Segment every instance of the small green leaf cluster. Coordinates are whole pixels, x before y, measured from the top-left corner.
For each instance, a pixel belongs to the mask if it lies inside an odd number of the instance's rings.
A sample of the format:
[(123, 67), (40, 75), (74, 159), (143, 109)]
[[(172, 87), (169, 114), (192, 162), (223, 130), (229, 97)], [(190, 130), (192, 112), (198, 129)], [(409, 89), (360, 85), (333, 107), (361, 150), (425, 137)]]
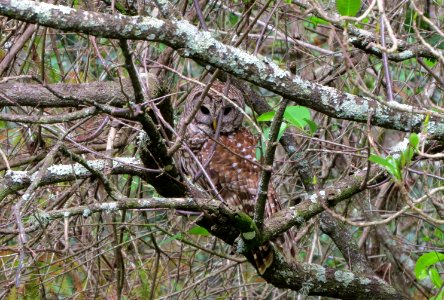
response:
[[(308, 108), (301, 106), (288, 106), (285, 111), (283, 118), (284, 120), (281, 125), (279, 131), (277, 138), (277, 141), (279, 141), (288, 126), (294, 126), (300, 129), (305, 130), (306, 127), (308, 127), (310, 135), (317, 131), (317, 125), (311, 118), (310, 112)], [(261, 149), (265, 149), (265, 140), (269, 138), (270, 127), (266, 127), (263, 132), (263, 137), (261, 140), (261, 147), (256, 152), (256, 156), (258, 160), (261, 156)], [(276, 111), (271, 111), (264, 113), (257, 118), (257, 122), (265, 122), (272, 121), (275, 115)]]
[(394, 177), (396, 181), (401, 182), (402, 180), (402, 171), (404, 167), (408, 165), (411, 161), (417, 149), (419, 142), (419, 137), (416, 133), (412, 133), (409, 138), (409, 144), (407, 148), (398, 155), (400, 156), (394, 156), (390, 155), (385, 158), (374, 154), (372, 154), (369, 158), (370, 161), (380, 165), (386, 169), (388, 173)]
[[(304, 130), (307, 125), (310, 133), (313, 134), (317, 129), (316, 123), (312, 121), (309, 109), (303, 106), (288, 106), (284, 113), (284, 122), (282, 122), (281, 129), (279, 133), (278, 140), (279, 140), (288, 125), (294, 126), (303, 130)], [(276, 111), (269, 111), (259, 116), (257, 119), (258, 122), (262, 122), (271, 121), (274, 117)]]
[(433, 252), (426, 253), (419, 257), (417, 261), (414, 269), (415, 275), (418, 280), (422, 280), (429, 279), (435, 287), (439, 290), (438, 294), (429, 299), (431, 300), (444, 299), (444, 295), (443, 282), (440, 276), (440, 273), (437, 268), (441, 265), (444, 260), (444, 254), (435, 251), (431, 251)]

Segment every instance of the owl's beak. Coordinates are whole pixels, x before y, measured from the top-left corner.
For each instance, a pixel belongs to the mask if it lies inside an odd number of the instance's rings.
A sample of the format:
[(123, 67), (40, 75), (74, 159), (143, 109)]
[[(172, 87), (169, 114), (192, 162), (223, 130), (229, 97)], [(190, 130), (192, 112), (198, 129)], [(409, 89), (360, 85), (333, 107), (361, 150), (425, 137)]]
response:
[(217, 119), (213, 119), (212, 125), (213, 123), (213, 128), (216, 132), (217, 126)]
[(220, 128), (223, 122), (222, 121), (223, 114), (220, 110), (214, 118), (213, 116), (213, 123), (212, 121), (213, 128), (216, 133), (221, 130), (220, 129)]

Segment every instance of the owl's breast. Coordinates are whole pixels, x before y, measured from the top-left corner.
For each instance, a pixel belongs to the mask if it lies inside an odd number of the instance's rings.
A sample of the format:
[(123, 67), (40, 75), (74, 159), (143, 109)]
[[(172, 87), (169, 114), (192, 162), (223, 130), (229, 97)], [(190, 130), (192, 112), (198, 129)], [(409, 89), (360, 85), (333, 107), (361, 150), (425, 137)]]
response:
[(209, 176), (217, 188), (220, 195), (232, 206), (237, 207), (241, 202), (243, 207), (240, 209), (250, 213), (250, 208), (254, 205), (260, 172), (255, 156), (257, 143), (255, 137), (247, 130), (242, 128), (228, 135), (221, 135), (217, 141), (209, 139), (204, 143), (200, 154), (200, 158), (202, 165), (206, 166), (206, 171)]

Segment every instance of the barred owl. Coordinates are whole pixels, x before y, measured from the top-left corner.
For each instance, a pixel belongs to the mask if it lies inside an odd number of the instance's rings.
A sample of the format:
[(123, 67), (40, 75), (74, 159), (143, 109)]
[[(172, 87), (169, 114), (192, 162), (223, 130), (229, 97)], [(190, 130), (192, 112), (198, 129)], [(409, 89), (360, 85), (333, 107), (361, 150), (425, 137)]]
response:
[[(257, 140), (247, 128), (242, 126), (243, 112), (245, 105), (242, 93), (236, 88), (232, 86), (228, 88), (219, 82), (212, 83), (212, 89), (220, 93), (209, 90), (202, 103), (198, 106), (205, 87), (197, 87), (193, 89), (187, 98), (179, 126), (185, 126), (186, 121), (193, 112), (198, 110), (191, 122), (186, 126), (185, 141), (190, 150), (195, 154), (193, 158), (189, 151), (182, 150), (179, 158), (181, 167), (185, 174), (190, 177), (211, 194), (220, 198), (232, 209), (236, 211), (242, 211), (253, 217), (261, 169), (256, 159)], [(252, 252), (256, 267), (260, 274), (263, 274), (273, 261), (273, 253), (268, 242)], [(267, 218), (282, 208), (272, 184), (269, 186), (265, 217)], [(287, 232), (273, 241), (284, 250), (286, 255), (295, 255), (292, 243), (292, 232)], [(224, 92), (230, 101), (223, 98)], [(196, 158), (200, 163), (196, 162)]]

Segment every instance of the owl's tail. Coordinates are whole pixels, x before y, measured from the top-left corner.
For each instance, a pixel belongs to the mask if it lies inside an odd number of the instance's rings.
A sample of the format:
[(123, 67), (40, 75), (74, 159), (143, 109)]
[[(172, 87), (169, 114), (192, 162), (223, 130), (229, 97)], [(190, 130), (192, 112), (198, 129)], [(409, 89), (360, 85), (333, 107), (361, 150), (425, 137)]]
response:
[(295, 258), (297, 252), (294, 243), (294, 233), (290, 230), (270, 241), (260, 246), (256, 249), (251, 251), (254, 259), (255, 265), (260, 275), (263, 275), (265, 272), (272, 264), (274, 259), (273, 244), (281, 251), (285, 258), (291, 260)]
[(260, 275), (263, 275), (268, 268), (270, 267), (273, 262), (274, 258), (274, 255), (272, 246), (270, 242), (268, 242), (251, 251), (254, 259), (256, 269), (257, 269)]

